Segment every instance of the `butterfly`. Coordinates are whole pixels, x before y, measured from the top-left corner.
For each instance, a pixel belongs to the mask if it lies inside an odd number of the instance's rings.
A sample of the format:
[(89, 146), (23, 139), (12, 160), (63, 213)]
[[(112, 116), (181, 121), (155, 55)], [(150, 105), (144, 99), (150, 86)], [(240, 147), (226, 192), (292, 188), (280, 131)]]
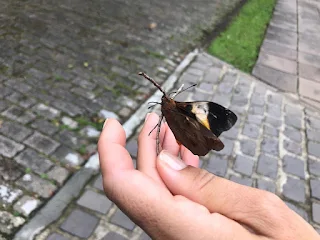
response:
[[(139, 74), (155, 85), (163, 94), (160, 105), (161, 105), (161, 115), (158, 124), (152, 129), (150, 133), (158, 126), (156, 142), (157, 140), (157, 154), (159, 154), (159, 138), (161, 122), (165, 117), (166, 122), (173, 133), (178, 143), (181, 144), (191, 151), (194, 155), (202, 156), (206, 155), (210, 150), (220, 151), (224, 148), (224, 144), (219, 138), (221, 133), (230, 129), (234, 126), (237, 120), (237, 116), (230, 110), (214, 102), (206, 101), (182, 102), (176, 101), (165, 92), (157, 82), (141, 71)], [(177, 93), (182, 92), (180, 91), (176, 92)]]

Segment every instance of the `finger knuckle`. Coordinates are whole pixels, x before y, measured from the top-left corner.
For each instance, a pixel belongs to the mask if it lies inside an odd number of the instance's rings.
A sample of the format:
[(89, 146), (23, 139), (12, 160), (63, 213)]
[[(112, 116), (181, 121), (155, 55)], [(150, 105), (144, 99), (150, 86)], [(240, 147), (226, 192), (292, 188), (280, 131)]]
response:
[(206, 170), (200, 170), (196, 175), (194, 181), (194, 187), (196, 191), (206, 191), (210, 186), (214, 180), (216, 176), (212, 174)]

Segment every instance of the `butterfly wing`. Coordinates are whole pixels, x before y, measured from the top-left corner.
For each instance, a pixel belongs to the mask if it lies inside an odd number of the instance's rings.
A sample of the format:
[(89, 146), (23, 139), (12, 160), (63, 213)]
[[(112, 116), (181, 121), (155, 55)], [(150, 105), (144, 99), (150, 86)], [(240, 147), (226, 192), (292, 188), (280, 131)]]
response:
[(237, 120), (237, 116), (230, 110), (216, 103), (212, 102), (203, 102), (198, 101), (194, 102), (176, 102), (176, 106), (180, 109), (181, 112), (197, 120), (208, 129), (214, 133), (218, 137), (221, 133), (230, 129), (235, 124)]
[(180, 112), (178, 108), (169, 109), (167, 108), (162, 108), (162, 112), (165, 117), (167, 122), (175, 137), (178, 142), (179, 142), (191, 151), (195, 155), (203, 156), (207, 154), (211, 150), (215, 150), (219, 151), (223, 149), (224, 145), (217, 136), (216, 136), (209, 130), (196, 120)]

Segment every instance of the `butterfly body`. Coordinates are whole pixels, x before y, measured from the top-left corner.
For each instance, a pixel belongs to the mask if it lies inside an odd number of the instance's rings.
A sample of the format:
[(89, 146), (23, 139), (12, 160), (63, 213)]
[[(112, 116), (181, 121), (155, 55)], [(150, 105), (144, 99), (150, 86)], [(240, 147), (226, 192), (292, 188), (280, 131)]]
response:
[[(183, 102), (178, 102), (168, 96), (155, 81), (143, 73), (139, 73), (153, 83), (163, 94), (161, 101), (161, 111), (162, 115), (158, 124), (158, 133), (159, 135), (160, 125), (163, 117), (165, 118), (169, 127), (172, 131), (177, 141), (178, 142), (186, 147), (195, 155), (204, 156), (211, 150), (219, 151), (223, 149), (224, 145), (219, 138), (221, 133), (230, 129), (237, 122), (237, 116), (231, 111), (216, 103), (207, 101)], [(157, 153), (159, 148), (157, 143)], [(157, 141), (159, 144), (159, 139), (157, 137)]]

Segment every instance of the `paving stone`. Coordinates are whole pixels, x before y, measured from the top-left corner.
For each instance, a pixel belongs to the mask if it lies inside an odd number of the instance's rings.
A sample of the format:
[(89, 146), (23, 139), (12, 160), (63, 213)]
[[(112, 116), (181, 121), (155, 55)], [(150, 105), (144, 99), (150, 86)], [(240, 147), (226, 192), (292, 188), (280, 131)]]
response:
[(249, 186), (251, 187), (253, 182), (251, 178), (241, 177), (242, 178), (235, 176), (232, 175), (230, 178), (231, 181), (238, 183), (242, 185)]
[(250, 156), (254, 156), (256, 151), (256, 142), (253, 141), (248, 139), (242, 139), (240, 143), (241, 152), (245, 154)]
[[(320, 49), (319, 45), (320, 37), (315, 35), (304, 34), (300, 34), (299, 37), (299, 51), (310, 54), (320, 55)], [(318, 26), (318, 23), (317, 24)]]
[(285, 202), (287, 206), (299, 215), (304, 219), (307, 221), (309, 221), (309, 217), (307, 212), (303, 209), (300, 207), (289, 202)]
[(58, 184), (62, 185), (65, 181), (69, 175), (70, 174), (68, 170), (62, 167), (58, 166), (54, 166), (47, 174), (48, 178), (53, 180), (57, 182)]
[(258, 126), (253, 124), (248, 123), (247, 122), (244, 126), (242, 133), (244, 135), (245, 135), (254, 139), (257, 139), (259, 135), (259, 133), (260, 131)]
[(299, 79), (299, 93), (303, 96), (320, 101), (320, 84), (319, 82), (315, 82), (301, 77)]
[(22, 141), (33, 132), (29, 129), (17, 123), (6, 121), (4, 121), (1, 125), (0, 129), (0, 133), (13, 139), (14, 140), (19, 142)]
[(287, 73), (285, 73), (281, 71), (258, 64), (257, 66), (256, 64), (253, 70), (253, 75), (262, 80), (270, 84), (271, 85), (276, 87), (282, 90), (295, 93), (297, 91), (297, 87), (298, 81), (297, 76)]
[(234, 166), (234, 170), (240, 173), (244, 174), (248, 176), (251, 176), (253, 171), (254, 163), (254, 161), (253, 160), (246, 157), (245, 156), (237, 155)]
[(51, 103), (56, 108), (62, 111), (72, 117), (74, 117), (78, 115), (82, 115), (84, 111), (84, 110), (76, 105), (71, 103), (70, 102), (57, 99)]
[(10, 119), (18, 122), (24, 124), (26, 124), (30, 122), (37, 117), (32, 113), (27, 111), (17, 106), (12, 106), (8, 108), (8, 109), (1, 113), (1, 115)]
[(135, 225), (135, 223), (131, 221), (129, 217), (123, 213), (120, 209), (118, 209), (111, 218), (111, 220), (110, 222), (128, 230), (132, 231), (134, 229)]
[(276, 128), (266, 125), (264, 125), (264, 135), (268, 135), (274, 137), (278, 137), (279, 135), (279, 130)]
[(263, 155), (260, 155), (258, 160), (257, 171), (258, 173), (271, 178), (274, 179), (276, 179), (278, 171), (278, 166), (277, 159), (268, 156), (261, 154)]
[(222, 156), (214, 155), (212, 155), (209, 160), (207, 165), (205, 169), (214, 174), (218, 176), (224, 177), (226, 173), (228, 165), (228, 164), (227, 160), (222, 158)]
[(36, 100), (25, 95), (21, 94), (17, 92), (15, 92), (10, 95), (6, 97), (6, 99), (14, 103), (15, 103), (24, 108), (29, 108), (33, 106), (37, 102)]
[(221, 151), (217, 152), (216, 153), (216, 154), (226, 156), (232, 156), (233, 152), (234, 145), (234, 141), (220, 137), (220, 140), (224, 143), (224, 147)]
[(307, 79), (312, 80), (316, 82), (320, 82), (320, 68), (318, 67), (311, 66), (307, 64), (301, 63), (299, 63), (299, 76), (305, 79)]
[(303, 53), (304, 52), (299, 52), (298, 57), (299, 63), (302, 63), (310, 65), (310, 66), (319, 67), (320, 63), (320, 56), (315, 55), (311, 54)]
[(76, 152), (69, 148), (64, 146), (60, 146), (60, 147), (56, 149), (56, 151), (51, 155), (60, 162), (72, 166), (80, 166), (84, 161), (84, 159)]
[(249, 113), (256, 115), (260, 115), (263, 116), (264, 112), (264, 107), (251, 105), (249, 109)]
[(312, 197), (320, 199), (320, 180), (318, 179), (311, 179), (310, 182), (311, 191), (311, 195)]
[(135, 139), (131, 139), (130, 141), (126, 143), (126, 148), (128, 152), (129, 152), (132, 157), (137, 157), (137, 153), (138, 149), (137, 140)]
[(63, 116), (61, 120), (62, 124), (63, 124), (67, 126), (72, 129), (76, 129), (78, 127), (78, 123), (72, 119), (68, 117), (64, 116), (64, 118)]
[(52, 107), (45, 105), (41, 103), (38, 104), (32, 108), (33, 111), (42, 116), (49, 119), (53, 119), (59, 117), (60, 115), (60, 111)]
[(51, 123), (44, 119), (36, 119), (33, 123), (32, 121), (31, 127), (32, 127), (45, 134), (50, 136), (57, 132), (59, 129), (59, 128)]
[(95, 216), (78, 209), (74, 209), (61, 225), (60, 228), (65, 231), (69, 233), (78, 237), (87, 239), (89, 238), (96, 227), (98, 223), (98, 218)]
[(267, 116), (265, 120), (265, 122), (276, 128), (279, 128), (281, 126), (282, 122), (281, 120), (268, 116)]
[(311, 128), (318, 129), (320, 129), (320, 119), (313, 117), (308, 116), (307, 119), (306, 119)]
[(285, 30), (277, 27), (272, 26), (270, 27), (269, 27), (265, 36), (265, 40), (266, 40), (269, 42), (274, 43), (279, 45), (283, 45), (286, 47), (294, 50), (297, 49), (297, 33), (295, 32)]
[(79, 135), (74, 132), (70, 131), (65, 129), (56, 134), (55, 137), (57, 141), (61, 142), (66, 145), (73, 149), (77, 149), (80, 147), (78, 146), (87, 145), (87, 142), (82, 139)]
[(88, 138), (98, 138), (100, 135), (100, 131), (99, 131), (95, 128), (91, 126), (87, 126), (83, 128), (80, 132), (80, 133)]
[(76, 203), (82, 206), (98, 212), (102, 214), (106, 214), (108, 212), (112, 205), (112, 203), (106, 196), (95, 192), (91, 190), (87, 190), (80, 198)]
[(318, 176), (320, 176), (320, 161), (312, 160), (313, 159), (308, 159), (308, 169), (311, 174)]
[(205, 74), (203, 80), (206, 82), (216, 83), (219, 81), (220, 71), (221, 73), (221, 68), (215, 67), (211, 67)]
[(284, 107), (285, 112), (289, 115), (293, 115), (302, 117), (303, 109), (302, 109), (298, 106), (291, 105), (289, 104), (285, 104), (285, 109)]
[(69, 240), (68, 238), (60, 234), (56, 233), (51, 233), (53, 234), (50, 234), (46, 240)]
[(284, 172), (297, 176), (303, 179), (305, 179), (305, 175), (304, 162), (294, 157), (287, 155), (285, 155), (283, 159), (283, 168)]
[(15, 216), (8, 212), (4, 211), (0, 211), (0, 220), (1, 218), (0, 225), (0, 232), (9, 235), (11, 234), (22, 225), (24, 224), (25, 220), (24, 218), (17, 216)]
[(259, 106), (263, 108), (263, 107), (265, 104), (264, 94), (257, 93), (253, 93), (251, 97), (251, 101), (252, 105), (254, 105), (255, 107), (255, 105)]
[(284, 131), (284, 135), (288, 137), (289, 139), (298, 143), (301, 143), (302, 139), (302, 135), (300, 131), (294, 128), (286, 127)]
[(126, 240), (126, 238), (119, 234), (115, 232), (109, 232), (108, 234), (104, 236), (101, 240)]
[(2, 207), (7, 208), (9, 205), (10, 207), (12, 203), (20, 197), (23, 193), (20, 189), (14, 188), (8, 185), (1, 184), (0, 187), (0, 202)]
[(10, 158), (14, 157), (17, 153), (24, 149), (24, 147), (23, 145), (9, 139), (5, 137), (0, 135), (0, 155)]
[(297, 62), (295, 61), (284, 58), (270, 54), (266, 53), (263, 51), (261, 51), (259, 55), (258, 62), (258, 63), (271, 68), (276, 69), (280, 71), (295, 75), (296, 73), (297, 75)]
[(314, 141), (316, 142), (320, 142), (320, 131), (317, 131), (313, 129), (306, 129), (307, 131), (307, 136), (308, 140)]
[(234, 126), (234, 127), (227, 131), (222, 133), (221, 136), (225, 137), (226, 138), (233, 139), (237, 139), (239, 134), (240, 130), (238, 127)]
[(0, 99), (0, 111), (2, 111), (9, 107), (9, 103), (7, 101), (3, 100)]
[(41, 204), (41, 201), (35, 198), (28, 196), (23, 196), (20, 200), (16, 202), (13, 208), (15, 208), (13, 209), (26, 217), (28, 217), (31, 213), (32, 212)]
[(26, 174), (16, 182), (16, 185), (24, 188), (28, 191), (35, 193), (44, 198), (48, 198), (52, 196), (52, 195), (56, 189), (56, 186), (52, 184), (52, 183), (33, 174)]
[(143, 232), (140, 237), (139, 240), (153, 240), (144, 232)]
[(29, 146), (47, 155), (53, 152), (59, 145), (59, 143), (44, 135), (38, 132), (35, 132), (35, 133), (25, 140), (24, 143)]
[(264, 138), (261, 144), (261, 150), (265, 153), (267, 153), (276, 157), (278, 156), (279, 152), (279, 144), (278, 139), (268, 137), (264, 137)]
[(258, 115), (249, 115), (247, 116), (247, 120), (249, 123), (253, 123), (259, 125), (262, 123), (263, 119), (263, 117)]
[(320, 224), (320, 204), (318, 203), (313, 202), (312, 205), (312, 217), (315, 222), (319, 224)]
[(285, 149), (289, 152), (297, 155), (301, 155), (302, 153), (302, 149), (300, 145), (300, 144), (295, 143), (295, 142), (284, 140), (283, 145)]
[[(266, 52), (274, 55), (277, 56), (291, 60), (296, 61), (297, 59), (297, 51), (277, 44), (268, 42), (269, 41), (264, 41), (262, 46), (261, 49)], [(271, 23), (273, 21), (272, 19)], [(294, 24), (293, 26), (295, 26)]]
[(42, 156), (35, 151), (31, 149), (27, 148), (17, 156), (14, 159), (16, 162), (23, 166), (23, 167), (32, 169), (34, 172), (39, 173), (39, 174), (44, 173), (50, 168), (53, 166), (53, 163), (49, 160), (43, 156)]
[(302, 125), (302, 122), (300, 117), (293, 115), (286, 115), (285, 118), (285, 123), (290, 126), (294, 127), (298, 129), (301, 129)]
[(99, 190), (104, 191), (102, 179), (102, 175), (99, 175), (94, 182), (93, 187), (94, 187)]
[(263, 180), (265, 179), (257, 179), (257, 188), (262, 189), (260, 190), (265, 190), (270, 192), (275, 193), (276, 189), (276, 186), (274, 182)]
[(287, 178), (287, 182), (284, 184), (283, 189), (283, 195), (288, 198), (294, 201), (299, 202), (305, 202), (306, 198), (305, 193), (305, 184), (303, 180), (294, 179), (294, 178), (288, 176)]
[(1, 180), (8, 181), (14, 181), (22, 175), (22, 173), (19, 167), (20, 167), (16, 162), (11, 159), (3, 158), (2, 158), (0, 154), (0, 182)]
[(310, 154), (316, 157), (320, 157), (320, 143), (316, 143), (316, 142), (309, 141), (307, 147), (309, 155)]

